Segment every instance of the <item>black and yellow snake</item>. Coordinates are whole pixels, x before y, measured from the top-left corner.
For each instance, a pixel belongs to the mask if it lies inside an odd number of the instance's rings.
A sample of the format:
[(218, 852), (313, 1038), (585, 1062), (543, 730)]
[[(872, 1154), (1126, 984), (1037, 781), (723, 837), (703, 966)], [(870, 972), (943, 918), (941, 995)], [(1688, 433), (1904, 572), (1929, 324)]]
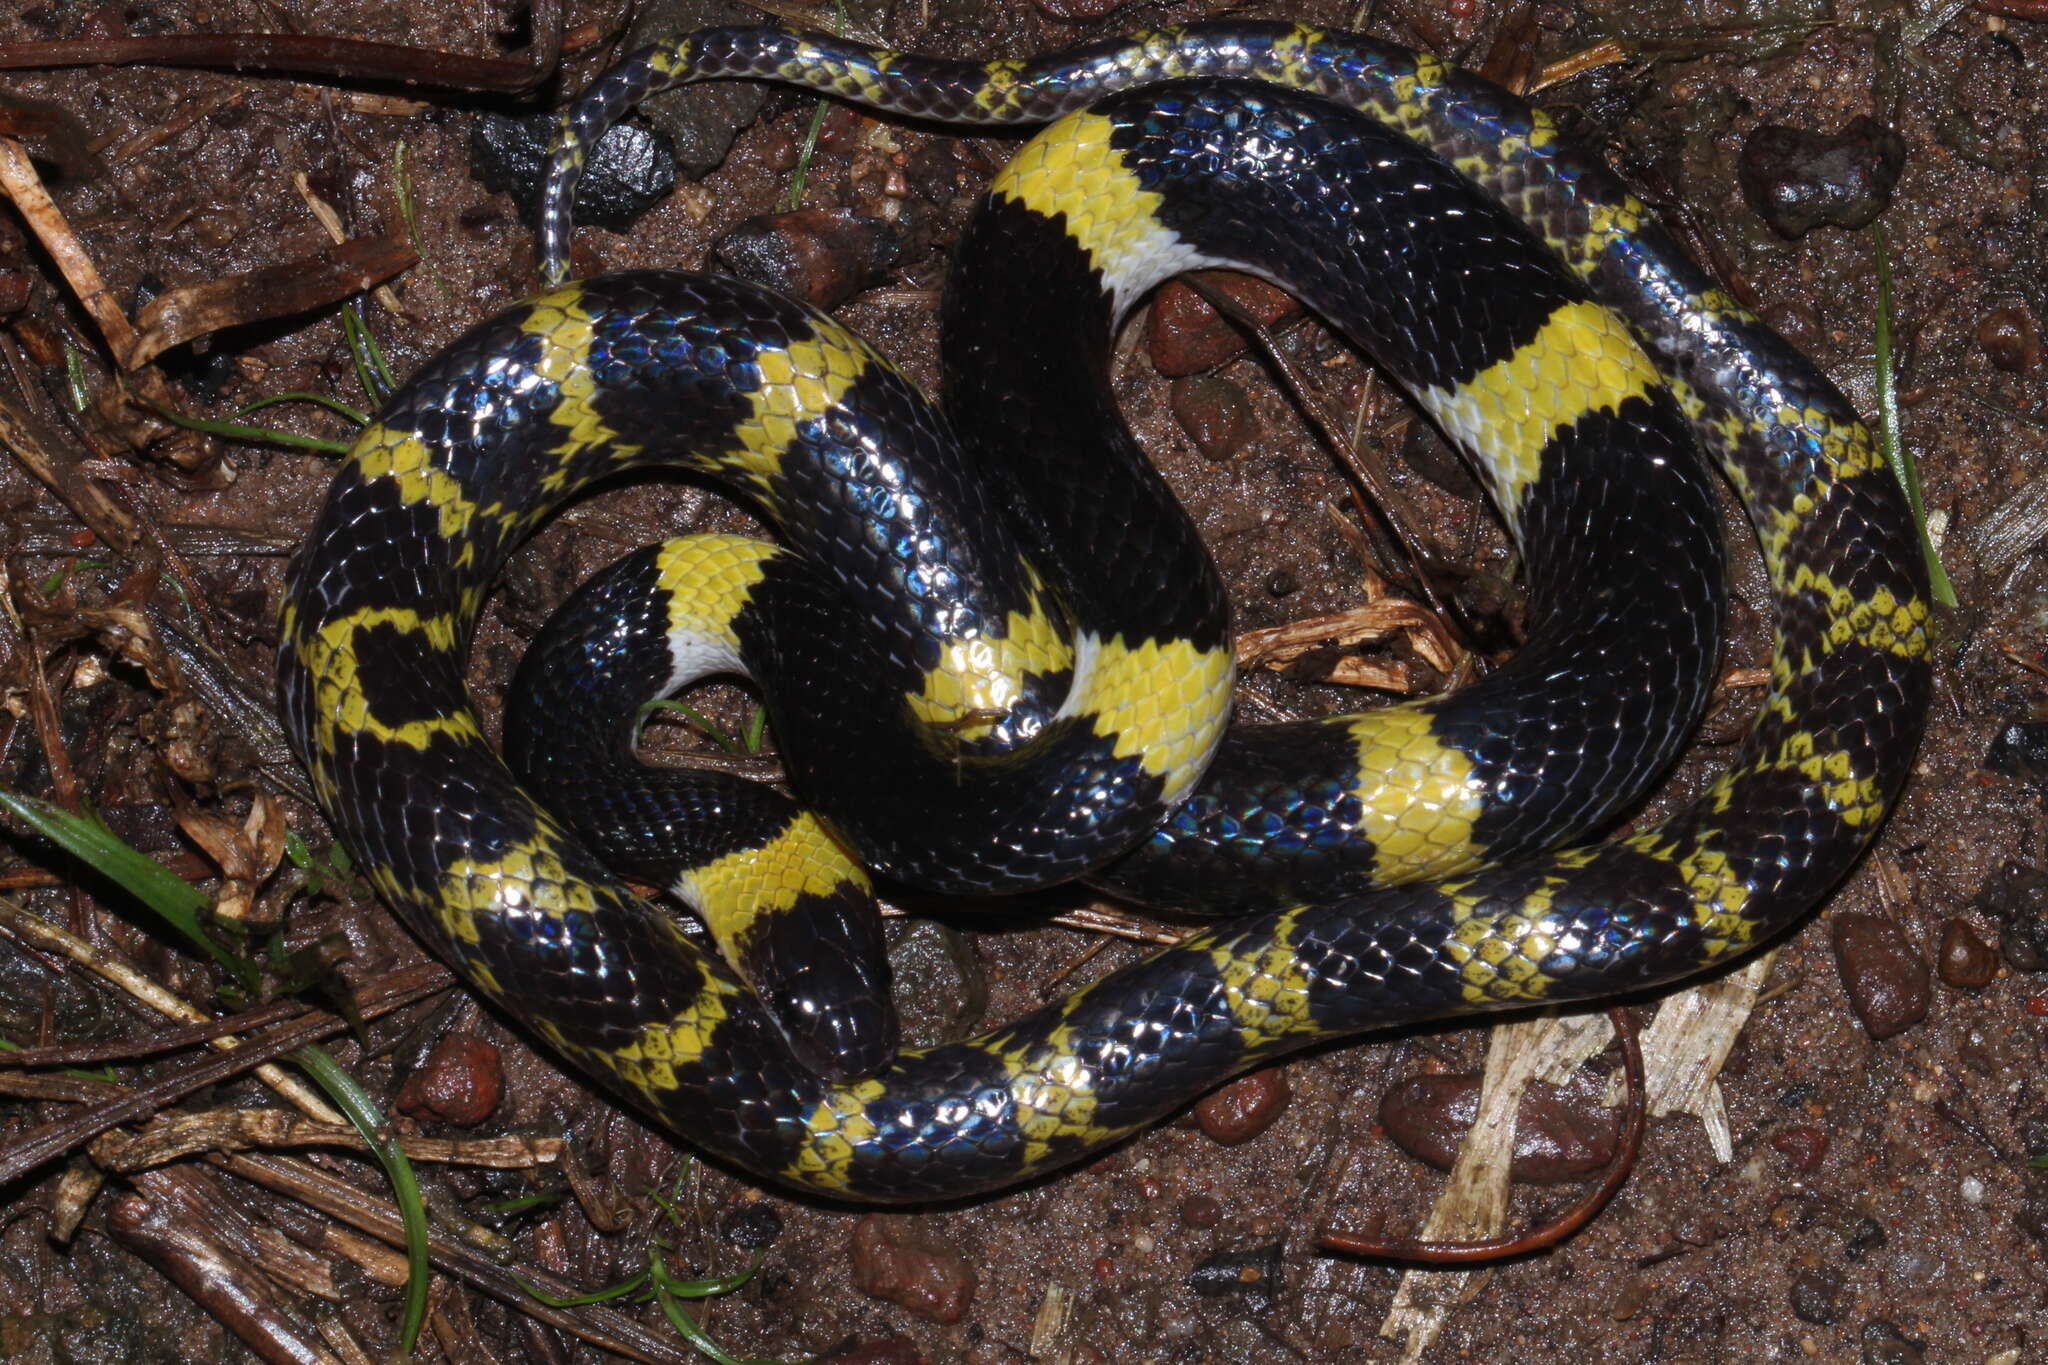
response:
[[(569, 112), (543, 216), (543, 259), (559, 277), (581, 149), (652, 87), (720, 75), (789, 80), (907, 115), (989, 124), (1055, 120), (998, 178), (957, 262), (941, 326), (958, 445), (890, 367), (823, 317), (733, 280), (650, 271), (562, 286), (472, 331), (427, 365), (358, 441), (294, 567), (279, 667), (287, 724), (337, 831), (387, 900), (474, 984), (636, 1105), (762, 1176), (864, 1200), (924, 1200), (999, 1186), (1102, 1147), (1241, 1069), (1317, 1040), (1444, 1014), (1610, 995), (1708, 969), (1794, 923), (1861, 854), (1906, 776), (1929, 694), (1927, 589), (1902, 496), (1850, 408), (1824, 377), (1704, 279), (1621, 187), (1518, 100), (1421, 55), (1354, 36), (1283, 24), (1223, 23), (1156, 32), (1023, 64), (938, 62), (775, 29), (710, 30), (630, 57)], [(1170, 901), (1197, 884), (1258, 912), (1193, 937), (1002, 1030), (859, 1073), (889, 1050), (874, 1019), (807, 1037), (606, 870), (633, 857), (627, 840), (598, 852), (522, 788), (485, 741), (463, 679), (469, 634), (504, 558), (558, 503), (600, 476), (657, 462), (699, 469), (733, 483), (776, 527), (785, 547), (702, 536), (646, 552), (588, 591), (628, 636), (673, 627), (656, 685), (742, 662), (761, 679), (797, 791), (823, 815), (778, 811), (718, 832), (677, 882), (693, 902), (743, 901), (717, 937), (741, 968), (775, 912), (807, 904), (848, 925), (849, 849), (890, 877), (938, 890), (1014, 890), (1089, 872)], [(1364, 718), (1225, 739), (1230, 671), (1220, 587), (1183, 519), (1115, 423), (1102, 373), (1112, 324), (1161, 278), (1216, 263), (1283, 281), (1379, 357), (1475, 456), (1529, 563), (1537, 639), (1481, 691)], [(1673, 754), (1710, 678), (1721, 560), (1691, 438), (1731, 479), (1760, 535), (1777, 605), (1771, 683), (1750, 739), (1702, 798), (1665, 823), (1592, 848), (1537, 852), (1632, 800)], [(560, 713), (543, 705), (513, 741), (543, 796), (571, 784), (576, 763), (532, 735)], [(1420, 795), (1393, 795), (1372, 764), (1420, 778)], [(1386, 873), (1439, 879), (1354, 895)]]

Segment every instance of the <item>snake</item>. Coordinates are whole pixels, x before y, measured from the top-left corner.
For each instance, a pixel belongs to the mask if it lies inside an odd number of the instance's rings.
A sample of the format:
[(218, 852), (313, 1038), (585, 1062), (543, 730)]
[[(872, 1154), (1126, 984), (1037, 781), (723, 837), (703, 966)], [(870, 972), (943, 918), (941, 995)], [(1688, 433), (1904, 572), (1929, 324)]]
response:
[[(285, 727), (335, 831), (384, 899), (470, 982), (613, 1092), (705, 1149), (769, 1181), (861, 1202), (915, 1202), (989, 1191), (1075, 1161), (1152, 1123), (1232, 1075), (1314, 1043), (1445, 1016), (1612, 997), (1707, 972), (1791, 928), (1843, 878), (1875, 836), (1908, 775), (1931, 693), (1929, 588), (1910, 510), (1867, 430), (1830, 381), (1689, 261), (1645, 206), (1536, 108), (1422, 52), (1303, 24), (1226, 21), (1163, 29), (1020, 63), (935, 60), (775, 27), (699, 31), (628, 56), (565, 113), (540, 220), (546, 292), (453, 341), (361, 433), (293, 563), (278, 665)], [(947, 892), (1010, 891), (1195, 855), (1180, 883), (1222, 882), (1225, 908), (1248, 909), (982, 1037), (825, 1066), (734, 968), (647, 901), (487, 743), (463, 670), (489, 586), (514, 548), (565, 500), (600, 477), (651, 464), (683, 465), (735, 484), (784, 542), (695, 536), (614, 571), (680, 628), (671, 678), (741, 660), (760, 679), (780, 746), (822, 757), (791, 780), (822, 814), (777, 815), (769, 835), (731, 835), (693, 874), (700, 894), (773, 866), (765, 899), (784, 907), (841, 895), (849, 855), (892, 879)], [(1110, 423), (1104, 368), (1115, 322), (1167, 275), (1213, 264), (1296, 283), (1478, 455), (1491, 493), (1529, 559), (1574, 538), (1659, 566), (1667, 537), (1688, 542), (1673, 571), (1571, 586), (1532, 573), (1531, 599), (1562, 620), (1593, 599), (1619, 615), (1581, 621), (1622, 662), (1526, 713), (1425, 705), (1396, 710), (1380, 752), (1437, 784), (1377, 827), (1351, 768), (1300, 777), (1270, 767), (1229, 730), (1227, 619), (1211, 569), (1153, 557), (1192, 533)], [(750, 284), (682, 272), (635, 272), (567, 283), (569, 196), (590, 142), (648, 92), (716, 76), (780, 80), (909, 117), (988, 125), (1049, 123), (993, 183), (941, 311), (948, 361), (1004, 357), (1008, 376), (961, 364), (936, 416), (883, 359), (824, 317)], [(1546, 846), (1609, 816), (1667, 764), (1710, 681), (1719, 542), (1693, 536), (1695, 441), (1729, 481), (1759, 537), (1774, 607), (1769, 684), (1734, 761), (1675, 815), (1586, 846)], [(1562, 734), (1574, 813), (1510, 835), (1518, 795), (1546, 804), (1510, 765), (1484, 783), (1473, 772), (1527, 717)], [(1362, 891), (1379, 853), (1331, 853), (1362, 828), (1398, 845), (1421, 809), (1449, 810), (1450, 833), (1410, 839), (1421, 879)], [(1044, 481), (1059, 509), (999, 533), (980, 523)], [(1340, 756), (1373, 758), (1349, 719), (1302, 728)], [(886, 755), (859, 720), (907, 714), (918, 741)], [(1383, 304), (1344, 283), (1362, 259), (1398, 297)], [(1692, 606), (1676, 625), (1636, 611), (1657, 596)], [(1014, 377), (1045, 386), (1053, 401), (1020, 412)], [(1391, 226), (1395, 246), (1314, 234)], [(877, 577), (810, 557), (830, 542)], [(1541, 302), (1509, 301), (1494, 260)], [(1079, 800), (1047, 809), (1021, 799), (1051, 789)], [(842, 629), (850, 614), (877, 618), (872, 640)], [(1442, 716), (1482, 725), (1468, 750)], [(1257, 869), (1279, 866), (1278, 891), (1251, 889)], [(1018, 475), (1011, 462), (1036, 454), (1053, 474)]]

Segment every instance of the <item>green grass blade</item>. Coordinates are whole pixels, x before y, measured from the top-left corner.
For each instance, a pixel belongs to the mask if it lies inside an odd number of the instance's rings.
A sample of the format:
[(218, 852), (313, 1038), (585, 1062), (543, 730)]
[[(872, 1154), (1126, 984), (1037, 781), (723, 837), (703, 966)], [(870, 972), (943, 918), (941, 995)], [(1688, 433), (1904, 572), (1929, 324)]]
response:
[[(69, 1067), (58, 1068), (60, 1074), (89, 1081), (118, 1084), (120, 1079), (113, 1069), (111, 1065), (105, 1065), (95, 1070), (87, 1070)], [(0, 1039), (0, 1051), (10, 1052), (23, 1050), (22, 1045), (6, 1039)]]
[(204, 920), (212, 905), (207, 897), (142, 853), (128, 845), (96, 818), (76, 816), (47, 802), (0, 790), (0, 805), (77, 860), (118, 884), (161, 918), (184, 939), (231, 973), (243, 990), (253, 992), (261, 982), (258, 967), (224, 947), (207, 930)]
[(409, 1357), (413, 1352), (425, 1318), (430, 1273), (427, 1213), (409, 1158), (391, 1135), (387, 1120), (358, 1083), (321, 1047), (309, 1045), (286, 1055), (306, 1071), (363, 1136), (392, 1186), (405, 1232), (409, 1271), (401, 1327), (401, 1352)]
[[(444, 299), (448, 296), (447, 286), (427, 248), (418, 224), (411, 172), (410, 147), (405, 139), (399, 138), (395, 144), (392, 155), (393, 185), (399, 211), (406, 228), (410, 244)], [(376, 363), (381, 367), (382, 361), (379, 356)]]
[(340, 456), (348, 453), (349, 443), (333, 441), (226, 421), (190, 417), (145, 397), (141, 400), (165, 419), (180, 427), (230, 439), (259, 443), (277, 444)]
[(83, 354), (67, 341), (64, 346), (67, 399), (74, 413), (84, 413), (90, 401), (90, 392)]
[(682, 1298), (701, 1298), (718, 1296), (733, 1292), (746, 1284), (759, 1270), (765, 1258), (765, 1252), (757, 1248), (753, 1253), (750, 1263), (745, 1269), (727, 1276), (694, 1280), (679, 1280), (672, 1277), (657, 1255), (651, 1259), (657, 1288)]
[(342, 308), (342, 319), (346, 341), (359, 382), (372, 407), (381, 407), (395, 386), (383, 365), (381, 356), (355, 302), (351, 301)]
[[(800, 208), (810, 164), (814, 157), (823, 124), (830, 102), (821, 97), (816, 104), (793, 170), (787, 205), (788, 210), (793, 211)], [(843, 37), (847, 26), (844, 0), (834, 0), (835, 19), (833, 31), (835, 37)]]
[(1878, 308), (1875, 331), (1875, 362), (1879, 393), (1880, 443), (1884, 458), (1905, 492), (1927, 568), (1933, 600), (1940, 606), (1954, 608), (1958, 603), (1955, 592), (1928, 534), (1917, 465), (1902, 443), (1892, 348), (1892, 286), (1888, 246), (1881, 224), (1872, 223), (1870, 229), (1874, 243), (1878, 289)]
[(645, 1288), (649, 1279), (649, 1272), (643, 1271), (629, 1279), (605, 1288), (571, 1296), (554, 1296), (529, 1283), (515, 1274), (513, 1280), (525, 1294), (552, 1308), (568, 1308), (615, 1301), (638, 1293)]
[(287, 392), (251, 402), (236, 411), (235, 416), (242, 417), (271, 406), (289, 402), (304, 402), (316, 404), (339, 415), (359, 427), (369, 425), (370, 418), (360, 410), (337, 399), (309, 392)]
[(678, 700), (659, 699), (643, 705), (641, 716), (657, 710), (672, 711), (680, 714), (724, 753), (735, 755), (757, 751), (748, 749), (740, 738), (718, 726), (689, 704)]

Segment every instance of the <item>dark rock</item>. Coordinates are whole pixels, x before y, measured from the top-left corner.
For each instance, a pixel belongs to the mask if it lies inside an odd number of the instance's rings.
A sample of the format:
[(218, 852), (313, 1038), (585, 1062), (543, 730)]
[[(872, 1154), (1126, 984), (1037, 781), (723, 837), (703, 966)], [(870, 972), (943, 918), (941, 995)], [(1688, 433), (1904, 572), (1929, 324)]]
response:
[(503, 1090), (502, 1060), (498, 1049), (475, 1035), (460, 1031), (451, 1033), (436, 1044), (420, 1067), (404, 1082), (397, 1099), (398, 1110), (410, 1116), (466, 1127), (483, 1122), (495, 1110)]
[(762, 1249), (772, 1244), (781, 1234), (783, 1227), (781, 1216), (772, 1205), (763, 1200), (741, 1204), (728, 1212), (720, 1222), (720, 1232), (726, 1241), (749, 1250)]
[(1235, 1079), (1198, 1101), (1192, 1108), (1197, 1124), (1205, 1134), (1218, 1143), (1232, 1145), (1247, 1141), (1269, 1128), (1292, 1098), (1285, 1067), (1273, 1067), (1253, 1072)]
[(1215, 1227), (1221, 1222), (1223, 1211), (1220, 1201), (1208, 1194), (1196, 1194), (1188, 1197), (1183, 1203), (1181, 1209), (1181, 1221), (1185, 1226), (1195, 1229), (1203, 1229)]
[[(2023, 1152), (2029, 1156), (2048, 1156), (2048, 1109), (2036, 1109), (2019, 1121), (2018, 1133)], [(2048, 1192), (2048, 1170), (2035, 1170), (2030, 1176)]]
[(903, 256), (903, 242), (890, 224), (841, 209), (801, 209), (790, 212), (746, 218), (714, 243), (716, 256), (737, 275), (826, 310), (885, 280), (889, 269)]
[[(770, 91), (754, 81), (712, 81), (681, 87), (641, 101), (637, 111), (672, 144), (675, 162), (689, 177), (698, 178), (720, 165), (741, 131), (754, 122)], [(639, 6), (625, 46), (626, 50), (703, 28), (758, 22), (758, 12), (729, 0), (649, 0)]]
[(1885, 1246), (1888, 1239), (1883, 1227), (1870, 1217), (1839, 1201), (1812, 1194), (1802, 1194), (1785, 1201), (1773, 1214), (1773, 1220), (1787, 1222), (1820, 1251), (1852, 1263)]
[(1976, 989), (1987, 985), (1997, 975), (1998, 955), (1965, 919), (1950, 916), (1944, 923), (1938, 958), (1938, 973), (1943, 983), (1953, 988)]
[(1996, 308), (1986, 313), (1979, 321), (1976, 331), (1977, 342), (1995, 367), (2005, 372), (2018, 373), (2034, 369), (2039, 365), (2042, 353), (2042, 342), (2032, 317), (2024, 306)]
[(889, 966), (901, 1015), (902, 1044), (907, 1047), (929, 1047), (957, 1041), (973, 1033), (987, 1007), (989, 990), (985, 969), (971, 941), (946, 925), (929, 919), (909, 918), (892, 922), (889, 931)]
[[(1243, 353), (1248, 344), (1235, 324), (1222, 316), (1184, 282), (1173, 281), (1160, 290), (1147, 321), (1147, 351), (1157, 372), (1171, 379), (1211, 369)], [(1263, 281), (1235, 273), (1201, 272), (1198, 277), (1204, 285), (1226, 296), (1262, 324), (1269, 326), (1300, 311), (1301, 305), (1290, 296)]]
[(2000, 775), (2021, 779), (2038, 788), (2048, 789), (2048, 721), (2013, 721), (2002, 727), (1987, 750), (1983, 766)]
[(1800, 1173), (1810, 1173), (1818, 1168), (1824, 1160), (1830, 1144), (1830, 1138), (1824, 1130), (1807, 1124), (1781, 1130), (1769, 1139), (1770, 1146), (1788, 1158), (1793, 1170)]
[(1853, 1010), (1869, 1035), (1876, 1040), (1890, 1038), (1923, 1020), (1932, 999), (1928, 968), (1895, 922), (1886, 916), (1843, 911), (1832, 918), (1832, 940), (1841, 976)]
[(1802, 1321), (1816, 1325), (1829, 1325), (1839, 1322), (1843, 1316), (1845, 1280), (1840, 1272), (1831, 1268), (1816, 1267), (1802, 1270), (1795, 1276), (1789, 1291), (1790, 1304), (1795, 1315)]
[[(675, 187), (675, 164), (667, 137), (629, 123), (614, 124), (599, 140), (586, 161), (574, 201), (575, 222), (622, 232)], [(531, 227), (536, 219), (547, 152), (560, 121), (552, 111), (518, 116), (483, 111), (475, 116), (472, 128), (470, 158), (472, 174), (491, 191), (510, 194), (521, 220)]]
[[(1562, 1087), (1531, 1085), (1518, 1106), (1511, 1171), (1514, 1181), (1542, 1183), (1576, 1179), (1613, 1161), (1620, 1128), (1620, 1113), (1599, 1103), (1605, 1083), (1589, 1076)], [(1480, 1079), (1473, 1075), (1414, 1076), (1393, 1087), (1382, 1100), (1377, 1117), (1389, 1136), (1412, 1156), (1445, 1171), (1451, 1167), (1459, 1144), (1477, 1116)]]
[(1243, 449), (1255, 433), (1256, 425), (1249, 400), (1240, 385), (1216, 376), (1194, 375), (1175, 379), (1169, 390), (1169, 404), (1172, 414), (1205, 458), (1218, 463), (1229, 459)]
[(1892, 1324), (1881, 1320), (1874, 1320), (1865, 1324), (1861, 1332), (1862, 1350), (1860, 1359), (1863, 1365), (1924, 1365), (1926, 1358), (1924, 1343), (1907, 1338)]
[(2037, 1191), (2025, 1196), (2015, 1220), (2018, 1226), (2038, 1243), (2048, 1246), (2048, 1191)]
[(1266, 588), (1269, 595), (1277, 599), (1288, 597), (1300, 589), (1300, 581), (1289, 569), (1276, 569), (1266, 579)]
[(1238, 1298), (1253, 1312), (1264, 1312), (1279, 1294), (1282, 1245), (1276, 1242), (1252, 1248), (1217, 1252), (1196, 1265), (1187, 1277), (1187, 1285), (1198, 1296), (1211, 1299)]
[(35, 278), (29, 271), (16, 269), (0, 269), (0, 320), (8, 319), (25, 308), (29, 300)]
[(917, 1317), (944, 1324), (961, 1321), (978, 1285), (973, 1265), (917, 1216), (867, 1214), (856, 1225), (851, 1244), (852, 1269), (855, 1285), (866, 1295), (891, 1301)]
[(2008, 860), (1987, 878), (1975, 898), (1975, 908), (2001, 923), (2001, 955), (2014, 970), (2033, 972), (2048, 969), (2048, 875), (2024, 863)]
[(1866, 226), (1888, 206), (1905, 160), (1905, 143), (1894, 130), (1866, 116), (1858, 116), (1839, 135), (1821, 135), (1780, 125), (1764, 125), (1751, 133), (1740, 156), (1739, 180), (1747, 202), (1783, 237), (1796, 238), (1822, 223), (1850, 229)]
[(1482, 496), (1482, 488), (1467, 462), (1455, 451), (1431, 422), (1411, 421), (1403, 434), (1399, 450), (1400, 457), (1407, 466), (1447, 493), (1468, 500), (1476, 500)]

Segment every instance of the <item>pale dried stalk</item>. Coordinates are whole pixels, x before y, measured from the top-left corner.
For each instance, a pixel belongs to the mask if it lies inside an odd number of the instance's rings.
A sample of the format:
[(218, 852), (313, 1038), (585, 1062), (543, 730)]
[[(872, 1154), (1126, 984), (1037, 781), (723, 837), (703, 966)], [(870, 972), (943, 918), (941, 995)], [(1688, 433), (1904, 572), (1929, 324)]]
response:
[[(1419, 1236), (1426, 1241), (1456, 1241), (1488, 1238), (1499, 1231), (1507, 1208), (1517, 1111), (1529, 1084), (1547, 1075), (1569, 1074), (1604, 1047), (1613, 1030), (1603, 1015), (1546, 1016), (1497, 1027), (1492, 1031), (1476, 1119), (1462, 1142), (1449, 1177)], [(1478, 1295), (1492, 1271), (1485, 1268), (1471, 1271), (1413, 1270), (1406, 1272), (1379, 1335), (1391, 1339), (1406, 1336), (1403, 1365), (1419, 1360), (1459, 1305)]]
[(130, 369), (139, 337), (92, 260), (49, 195), (23, 147), (12, 138), (0, 137), (0, 185), (65, 277), (85, 310), (93, 317), (122, 369)]
[[(225, 1152), (303, 1146), (337, 1146), (369, 1151), (368, 1144), (353, 1125), (312, 1122), (288, 1111), (233, 1109), (159, 1118), (135, 1134), (112, 1130), (96, 1138), (89, 1150), (102, 1169), (125, 1172), (161, 1165), (203, 1151)], [(488, 1139), (439, 1139), (403, 1135), (395, 1140), (411, 1160), (517, 1170), (559, 1161), (565, 1145), (563, 1139), (513, 1136)]]
[[(73, 960), (123, 990), (159, 1014), (183, 1023), (203, 1022), (211, 1017), (126, 963), (0, 897), (0, 926), (40, 947)], [(342, 1125), (346, 1122), (309, 1084), (274, 1062), (255, 1067), (254, 1074), (279, 1096), (309, 1118), (322, 1123)], [(242, 1045), (240, 1038), (220, 1037), (209, 1044), (219, 1051), (232, 1051)]]

